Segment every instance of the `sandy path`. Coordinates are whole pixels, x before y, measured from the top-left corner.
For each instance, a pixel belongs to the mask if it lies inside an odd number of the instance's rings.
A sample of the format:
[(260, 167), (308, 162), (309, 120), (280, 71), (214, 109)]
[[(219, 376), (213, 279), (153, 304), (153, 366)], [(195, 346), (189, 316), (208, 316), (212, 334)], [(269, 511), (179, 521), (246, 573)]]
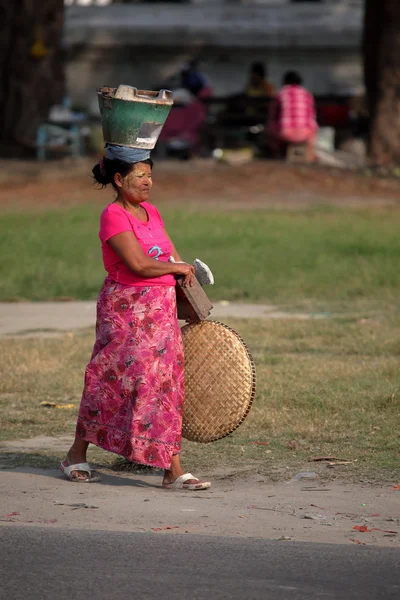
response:
[[(92, 301), (83, 301), (79, 302), (42, 302), (0, 303), (0, 336), (45, 336), (83, 328), (94, 327), (96, 318), (96, 303)], [(327, 314), (313, 313), (285, 312), (278, 310), (274, 305), (265, 305), (230, 303), (225, 301), (221, 303), (215, 303), (211, 315), (212, 319), (217, 320), (229, 317), (233, 318), (288, 319), (301, 319), (324, 318)]]
[[(122, 531), (148, 531), (158, 535), (169, 533), (189, 533), (304, 541), (354, 544), (358, 542), (376, 546), (399, 547), (399, 534), (389, 532), (400, 531), (399, 492), (392, 490), (392, 486), (378, 487), (367, 485), (358, 486), (340, 481), (324, 484), (315, 479), (275, 484), (267, 483), (258, 475), (247, 476), (243, 473), (214, 473), (212, 489), (204, 492), (183, 492), (160, 489), (161, 476), (157, 474), (123, 475), (104, 470), (101, 482), (90, 484), (74, 484), (62, 479), (56, 470), (17, 469), (0, 472), (0, 523), (7, 526), (30, 525), (79, 529)], [(361, 533), (352, 529), (358, 525), (377, 529), (370, 532)]]

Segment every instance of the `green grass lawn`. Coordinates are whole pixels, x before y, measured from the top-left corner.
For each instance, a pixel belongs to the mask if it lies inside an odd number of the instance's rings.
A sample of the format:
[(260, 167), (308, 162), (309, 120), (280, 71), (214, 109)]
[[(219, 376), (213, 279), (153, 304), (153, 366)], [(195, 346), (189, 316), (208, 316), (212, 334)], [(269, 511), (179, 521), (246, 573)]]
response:
[[(327, 469), (308, 462), (315, 455), (334, 455), (356, 462), (332, 472), (370, 479), (395, 477), (399, 459), (400, 397), (399, 361), (400, 313), (398, 309), (400, 240), (400, 211), (397, 207), (356, 209), (320, 206), (295, 210), (207, 210), (199, 206), (161, 208), (168, 229), (183, 257), (191, 262), (196, 256), (211, 264), (217, 284), (208, 290), (212, 299), (273, 303), (288, 309), (332, 312), (331, 318), (305, 321), (228, 321), (247, 341), (256, 359), (258, 378), (257, 398), (248, 419), (231, 437), (211, 445), (185, 443), (186, 462), (192, 468), (213, 465), (250, 465), (279, 479), (297, 470)], [(98, 235), (100, 207), (89, 204), (37, 212), (8, 212), (0, 216), (0, 300), (47, 300), (57, 298), (95, 299), (104, 277)], [(83, 372), (93, 344), (93, 332), (47, 339), (0, 339), (0, 440), (67, 433), (73, 436), (77, 409), (43, 409), (39, 403), (44, 400), (78, 404), (82, 388)], [(38, 455), (8, 457), (15, 464), (37, 464)], [(269, 446), (250, 444), (255, 441), (271, 442)], [(93, 456), (104, 462), (104, 455), (95, 451)], [(39, 464), (53, 464), (53, 456)]]
[[(212, 299), (275, 303), (281, 306), (320, 310), (377, 309), (397, 304), (400, 276), (399, 264), (400, 250), (400, 210), (396, 208), (347, 209), (323, 206), (296, 210), (209, 211), (190, 206), (186, 209), (162, 207), (162, 213), (168, 229), (183, 257), (191, 262), (196, 256), (209, 263), (215, 274), (216, 286), (207, 289)], [(0, 240), (0, 300), (44, 300), (65, 297), (81, 299), (95, 299), (104, 276), (98, 236), (98, 221), (101, 207), (88, 205), (35, 212), (6, 213), (0, 216), (1, 235)]]

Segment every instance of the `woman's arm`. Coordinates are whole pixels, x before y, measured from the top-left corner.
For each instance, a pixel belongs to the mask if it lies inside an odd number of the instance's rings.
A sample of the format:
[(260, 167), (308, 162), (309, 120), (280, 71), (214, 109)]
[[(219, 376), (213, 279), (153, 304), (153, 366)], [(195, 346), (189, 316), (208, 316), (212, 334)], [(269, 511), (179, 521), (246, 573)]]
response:
[(108, 241), (111, 247), (123, 261), (131, 271), (142, 277), (149, 278), (157, 277), (168, 274), (184, 275), (185, 279), (184, 284), (190, 284), (194, 273), (194, 267), (185, 263), (175, 263), (158, 261), (153, 258), (146, 255), (143, 251), (132, 231), (125, 231), (111, 237)]
[[(174, 260), (178, 263), (183, 262), (170, 237), (168, 233), (165, 228), (163, 230), (165, 235), (170, 241), (172, 246), (171, 255)], [(184, 285), (187, 286), (185, 285), (193, 286), (195, 277), (194, 271), (194, 267), (193, 270), (189, 275), (185, 277)]]

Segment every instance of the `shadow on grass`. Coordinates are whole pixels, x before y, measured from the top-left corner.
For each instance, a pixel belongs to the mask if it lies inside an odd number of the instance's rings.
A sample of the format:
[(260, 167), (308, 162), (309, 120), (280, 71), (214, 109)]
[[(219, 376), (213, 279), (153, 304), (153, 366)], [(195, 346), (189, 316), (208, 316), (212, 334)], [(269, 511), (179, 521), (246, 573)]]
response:
[[(21, 473), (27, 473), (34, 475), (49, 477), (55, 479), (61, 479), (67, 483), (67, 478), (59, 472), (60, 457), (53, 455), (47, 455), (36, 453), (18, 453), (0, 452), (0, 471), (11, 471), (17, 469)], [(123, 471), (133, 475), (140, 473), (141, 478), (154, 477), (159, 475), (159, 483), (150, 482), (121, 475), (120, 476), (104, 472), (99, 473), (101, 478), (99, 482), (93, 482), (91, 485), (127, 486), (155, 488), (161, 488), (161, 470), (150, 469), (137, 470), (133, 469)], [(103, 468), (109, 468), (92, 461), (92, 465), (96, 471)]]
[(57, 456), (48, 455), (36, 453), (26, 453), (4, 452), (0, 452), (0, 468), (3, 470), (11, 470), (17, 468), (54, 469), (60, 463), (60, 458)]

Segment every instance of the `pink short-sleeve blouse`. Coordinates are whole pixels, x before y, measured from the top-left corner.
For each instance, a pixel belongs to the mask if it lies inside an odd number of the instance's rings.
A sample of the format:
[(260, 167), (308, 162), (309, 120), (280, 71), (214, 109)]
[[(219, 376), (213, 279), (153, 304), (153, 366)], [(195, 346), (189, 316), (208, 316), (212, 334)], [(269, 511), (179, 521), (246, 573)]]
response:
[(119, 283), (134, 286), (153, 286), (158, 285), (175, 286), (175, 279), (173, 275), (169, 274), (153, 278), (145, 278), (137, 275), (129, 269), (118, 255), (107, 242), (114, 235), (127, 231), (133, 232), (145, 254), (157, 260), (168, 262), (171, 255), (172, 245), (164, 231), (164, 223), (157, 208), (149, 203), (144, 202), (140, 205), (146, 210), (148, 217), (148, 222), (142, 222), (129, 212), (115, 203), (109, 204), (101, 214), (99, 235), (102, 246), (103, 263), (110, 279)]

